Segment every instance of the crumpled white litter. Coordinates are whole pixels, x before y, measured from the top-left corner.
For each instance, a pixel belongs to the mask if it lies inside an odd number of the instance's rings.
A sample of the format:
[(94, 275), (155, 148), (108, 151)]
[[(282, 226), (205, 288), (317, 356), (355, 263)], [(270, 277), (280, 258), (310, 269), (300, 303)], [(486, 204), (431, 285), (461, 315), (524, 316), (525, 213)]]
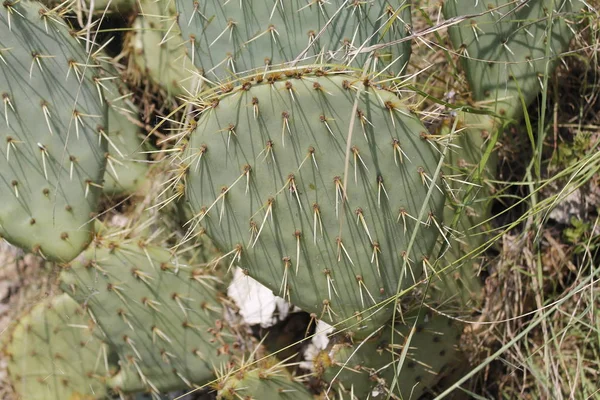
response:
[[(262, 328), (267, 328), (286, 318), (290, 311), (290, 304), (280, 297), (274, 295), (272, 291), (252, 278), (244, 274), (240, 268), (236, 268), (234, 272), (234, 278), (228, 289), (227, 295), (236, 303), (240, 310), (240, 314), (245, 322), (250, 325), (260, 324)], [(274, 315), (276, 309), (278, 313)]]
[[(290, 312), (300, 311), (300, 309), (290, 304), (282, 298), (274, 295), (272, 291), (254, 279), (244, 274), (240, 268), (236, 268), (234, 272), (234, 278), (228, 289), (227, 294), (236, 304), (240, 310), (239, 313), (247, 325), (255, 325), (260, 324), (262, 328), (267, 328), (286, 318)], [(334, 331), (333, 327), (320, 320), (316, 323), (315, 333), (305, 350), (303, 356), (305, 361), (301, 362), (301, 367), (309, 370), (313, 370), (313, 359), (320, 351), (326, 349), (329, 343), (329, 335)]]

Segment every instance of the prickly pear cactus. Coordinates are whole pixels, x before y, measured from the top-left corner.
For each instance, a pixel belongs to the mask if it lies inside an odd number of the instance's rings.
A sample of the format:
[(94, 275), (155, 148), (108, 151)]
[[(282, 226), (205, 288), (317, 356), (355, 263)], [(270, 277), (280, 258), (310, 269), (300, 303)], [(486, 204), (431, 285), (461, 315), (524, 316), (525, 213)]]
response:
[[(209, 80), (217, 81), (253, 70), (275, 69), (298, 60), (301, 64), (330, 63), (363, 68), (367, 59), (365, 55), (354, 56), (352, 51), (362, 47), (403, 39), (410, 30), (410, 2), (406, 0), (362, 1), (313, 1), (297, 0), (281, 1), (277, 0), (233, 1), (211, 1), (177, 0), (180, 27), (193, 61)], [(406, 41), (387, 48), (370, 59), (368, 69), (381, 70), (388, 65), (387, 72), (393, 74), (402, 71), (408, 61), (410, 53), (410, 43)]]
[(350, 343), (333, 341), (328, 348), (317, 355), (314, 360), (316, 375), (329, 384), (325, 388), (325, 392), (329, 394), (329, 398), (338, 397), (333, 393), (353, 393), (356, 399), (377, 398), (381, 396), (394, 398), (417, 399), (427, 393), (432, 394), (436, 385), (445, 377), (461, 366), (461, 360), (457, 345), (460, 339), (460, 328), (449, 319), (439, 315), (430, 315), (423, 311), (418, 320), (415, 312), (404, 316), (404, 323), (399, 321), (394, 325), (388, 325), (374, 336), (361, 342)]
[(237, 340), (223, 320), (223, 310), (215, 288), (214, 277), (176, 257), (165, 249), (146, 244), (142, 238), (136, 237), (128, 241), (112, 241), (106, 238), (99, 238), (88, 250), (61, 273), (62, 288), (81, 304), (86, 304), (119, 357), (121, 370), (107, 382), (120, 393), (147, 390), (157, 393), (204, 383), (213, 379), (213, 369), (227, 362)]
[(552, 71), (558, 60), (558, 56), (568, 49), (569, 42), (575, 32), (567, 25), (571, 13), (582, 8), (586, 2), (573, 0), (529, 0), (525, 1), (495, 0), (484, 1), (470, 0), (445, 0), (443, 11), (447, 18), (480, 13), (485, 14), (464, 21), (449, 28), (449, 34), (455, 49), (462, 53), (461, 60), (475, 100), (488, 102), (496, 113), (512, 118), (521, 118), (524, 103), (526, 107), (543, 89), (543, 80), (548, 71)]
[(132, 68), (139, 69), (142, 74), (147, 74), (156, 83), (161, 84), (171, 95), (194, 94), (199, 90), (199, 81), (196, 77), (197, 73), (196, 68), (188, 56), (186, 47), (177, 22), (177, 17), (174, 2), (167, 0), (145, 0), (139, 2), (140, 8), (138, 16), (134, 22), (132, 32), (128, 35), (126, 42), (132, 55), (131, 60), (134, 64)]
[(232, 93), (213, 100), (201, 116), (183, 158), (187, 170), (187, 196), (195, 216), (188, 225), (208, 235), (222, 252), (226, 263), (240, 265), (246, 273), (294, 304), (334, 324), (344, 322), (363, 338), (390, 318), (393, 307), (387, 307), (370, 316), (375, 309), (360, 313), (415, 283), (437, 238), (444, 197), (434, 177), (439, 158), (434, 144), (428, 141), (423, 125), (392, 93), (370, 87), (348, 75), (302, 76), (289, 80), (268, 75), (263, 83), (247, 82)]
[(305, 386), (290, 374), (285, 368), (285, 364), (279, 362), (273, 357), (268, 357), (248, 366), (236, 367), (231, 371), (220, 377), (219, 382), (215, 385), (217, 389), (217, 399), (228, 400), (246, 399), (249, 400), (269, 399), (278, 400), (309, 400), (314, 398), (305, 387)]
[(93, 67), (80, 45), (71, 36), (58, 15), (36, 2), (7, 2), (0, 6), (0, 94), (2, 100), (0, 111), (0, 190), (2, 197), (0, 204), (0, 232), (9, 242), (53, 260), (70, 261), (90, 243), (93, 231), (91, 214), (95, 212), (101, 188), (105, 162), (106, 143), (99, 131), (106, 129), (106, 106), (102, 104), (97, 83), (93, 79)]
[(82, 307), (65, 293), (45, 300), (34, 307), (26, 314), (22, 316), (9, 335), (4, 352), (8, 361), (9, 376), (15, 390), (20, 398), (29, 400), (104, 399), (107, 393), (104, 379), (114, 371), (108, 356), (108, 346), (94, 336), (95, 326), (90, 316)]

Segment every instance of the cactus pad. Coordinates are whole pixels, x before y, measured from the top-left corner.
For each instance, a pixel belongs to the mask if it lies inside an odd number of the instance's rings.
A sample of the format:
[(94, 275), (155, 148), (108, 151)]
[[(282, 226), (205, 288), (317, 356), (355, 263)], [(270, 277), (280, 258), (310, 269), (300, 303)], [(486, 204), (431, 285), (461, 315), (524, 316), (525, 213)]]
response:
[(268, 399), (279, 400), (309, 400), (314, 398), (304, 386), (303, 384), (295, 380), (285, 368), (285, 365), (279, 362), (273, 357), (267, 357), (247, 367), (237, 368), (232, 372), (221, 377), (217, 385), (217, 399), (228, 400), (235, 400), (239, 399), (252, 400)]
[(100, 90), (92, 78), (93, 67), (77, 41), (71, 36), (58, 15), (36, 2), (7, 2), (0, 7), (0, 103), (0, 191), (2, 198), (0, 205), (0, 232), (9, 242), (54, 260), (70, 261), (88, 245), (93, 233), (93, 224), (90, 213), (95, 212), (100, 191), (105, 162), (106, 143), (99, 132), (106, 127), (106, 107), (101, 103)]
[(447, 18), (480, 13), (485, 13), (478, 17), (466, 20), (449, 28), (449, 34), (455, 49), (463, 53), (462, 61), (471, 89), (473, 98), (478, 101), (499, 101), (496, 112), (512, 118), (520, 118), (522, 110), (521, 95), (526, 106), (542, 91), (543, 80), (547, 70), (551, 71), (561, 54), (567, 50), (573, 32), (568, 25), (569, 14), (584, 6), (584, 1), (564, 0), (535, 0), (521, 1), (499, 0), (482, 1), (472, 0), (447, 0), (444, 5), (444, 13)]
[[(404, 317), (405, 324), (398, 322), (394, 325), (392, 343), (392, 327), (388, 326), (382, 329), (377, 335), (362, 342), (349, 343), (332, 341), (329, 348), (318, 354), (314, 360), (315, 371), (319, 377), (330, 384), (325, 389), (334, 392), (353, 392), (356, 399), (377, 398), (381, 395), (387, 397), (390, 392), (392, 398), (418, 399), (425, 393), (433, 393), (433, 389), (443, 378), (461, 365), (457, 346), (460, 338), (460, 329), (448, 318), (437, 315), (432, 316), (422, 313), (411, 337), (410, 333), (417, 318), (416, 312)], [(396, 373), (399, 377), (392, 387)], [(329, 398), (338, 397), (330, 393)]]
[(46, 300), (38, 304), (20, 319), (10, 334), (8, 342), (4, 351), (7, 355), (9, 376), (14, 388), (20, 397), (27, 400), (104, 399), (106, 395), (106, 389), (103, 379), (110, 373), (110, 367), (107, 346), (95, 337), (93, 321), (84, 309), (68, 295), (64, 294)]
[(61, 273), (62, 288), (78, 301), (87, 305), (111, 344), (119, 355), (121, 371), (107, 383), (118, 391), (126, 392), (149, 390), (155, 393), (205, 383), (213, 378), (213, 368), (227, 361), (235, 340), (229, 333), (223, 319), (223, 309), (219, 302), (214, 283), (215, 278), (205, 274), (203, 270), (191, 267), (162, 248), (147, 245), (138, 237), (131, 242), (111, 241), (105, 238), (100, 238), (68, 268)]
[(194, 87), (196, 69), (189, 57), (177, 22), (177, 17), (174, 2), (163, 0), (145, 0), (140, 2), (140, 11), (134, 22), (132, 31), (127, 40), (129, 46), (133, 56), (132, 60), (141, 71), (146, 74), (156, 83), (164, 87), (171, 95), (180, 95), (188, 92), (193, 95), (196, 91)]
[[(338, 323), (347, 319), (350, 326), (363, 319), (353, 330), (367, 336), (372, 328), (388, 321), (393, 306), (377, 312), (367, 324), (369, 312), (355, 318), (356, 314), (396, 294), (397, 290), (412, 286), (419, 277), (437, 237), (444, 197), (434, 178), (438, 159), (434, 144), (428, 141), (425, 128), (393, 93), (371, 87), (362, 90), (364, 83), (347, 75), (301, 76), (288, 80), (268, 75), (263, 83), (247, 82), (229, 94), (211, 101), (197, 123), (184, 157), (188, 170), (186, 195), (195, 214), (189, 225), (213, 239), (228, 264), (238, 263), (248, 274), (287, 300), (329, 322)], [(414, 229), (418, 229), (412, 247), (408, 245)], [(352, 138), (348, 139), (350, 125), (353, 129)]]
[(105, 194), (114, 195), (126, 194), (135, 192), (145, 181), (148, 168), (141, 141), (138, 137), (139, 130), (137, 126), (130, 121), (127, 117), (111, 106), (109, 110), (109, 124), (110, 128), (108, 135), (110, 140), (109, 149), (110, 158), (108, 160), (104, 180), (103, 189)]
[[(410, 4), (409, 0), (361, 1), (314, 1), (298, 0), (212, 1), (177, 0), (180, 27), (194, 63), (211, 80), (219, 80), (253, 70), (262, 70), (279, 67), (296, 59), (303, 64), (330, 63), (349, 65), (362, 68), (366, 60), (364, 55), (354, 58), (349, 52), (363, 47), (404, 38), (410, 29)], [(386, 65), (393, 64), (387, 72), (398, 73), (406, 66), (410, 53), (410, 43), (406, 41), (389, 47), (370, 60), (370, 68), (380, 70)]]
[(138, 119), (137, 110), (130, 100), (131, 95), (122, 84), (118, 83), (119, 77), (115, 68), (108, 64), (107, 68), (101, 72), (106, 72), (103, 81), (105, 100), (109, 105), (108, 116), (109, 121), (108, 140), (108, 149), (107, 164), (104, 179), (103, 190), (106, 195), (117, 195), (133, 193), (145, 182), (148, 171), (148, 166), (141, 141), (139, 137), (139, 127), (130, 120)]

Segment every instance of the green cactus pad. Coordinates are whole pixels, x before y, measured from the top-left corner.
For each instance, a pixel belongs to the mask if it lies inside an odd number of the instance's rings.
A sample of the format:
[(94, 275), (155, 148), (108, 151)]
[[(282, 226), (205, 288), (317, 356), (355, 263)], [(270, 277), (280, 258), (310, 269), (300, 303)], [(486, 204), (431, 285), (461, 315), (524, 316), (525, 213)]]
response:
[[(438, 154), (426, 137), (424, 127), (393, 93), (369, 87), (347, 75), (305, 76), (294, 79), (277, 79), (269, 75), (262, 84), (247, 82), (230, 94), (213, 100), (201, 116), (184, 155), (188, 170), (186, 191), (194, 216), (188, 225), (213, 239), (228, 264), (237, 263), (250, 275), (278, 294), (306, 311), (335, 324), (344, 321), (363, 337), (390, 318), (393, 307), (380, 310), (369, 319), (370, 310), (360, 317), (356, 314), (396, 294), (397, 290), (412, 286), (420, 277), (423, 265), (437, 238), (444, 197), (433, 177), (438, 163)], [(409, 240), (418, 225), (416, 240), (409, 250)], [(352, 139), (348, 141), (349, 128), (353, 125)], [(342, 198), (346, 187), (347, 199)]]
[[(418, 399), (425, 393), (434, 393), (434, 389), (439, 382), (464, 364), (457, 349), (461, 334), (459, 326), (449, 319), (439, 315), (428, 315), (424, 311), (410, 336), (418, 314), (413, 312), (404, 316), (404, 324), (399, 321), (393, 327), (393, 343), (391, 326), (385, 327), (372, 338), (361, 342), (350, 343), (333, 340), (328, 349), (324, 350), (315, 357), (314, 364), (317, 376), (330, 384), (325, 386), (325, 391), (330, 390), (329, 397), (334, 398), (336, 392), (353, 392), (356, 399), (386, 397), (391, 393), (391, 398)], [(392, 385), (397, 374), (396, 384)], [(408, 342), (408, 349), (404, 348)]]
[[(526, 106), (541, 92), (545, 71), (552, 71), (560, 55), (567, 50), (574, 33), (568, 25), (569, 18), (586, 3), (582, 1), (564, 0), (529, 0), (525, 2), (505, 0), (446, 0), (443, 9), (446, 18), (450, 18), (481, 13), (485, 14), (462, 22), (449, 28), (449, 34), (455, 49), (463, 54), (461, 58), (471, 89), (473, 98), (478, 101), (498, 101), (496, 112), (512, 118), (519, 118), (522, 112), (521, 95)], [(547, 27), (551, 24), (551, 30)]]
[[(114, 108), (112, 106), (109, 110), (109, 123), (110, 129), (107, 136), (110, 138), (109, 150), (110, 157), (108, 161), (104, 179), (103, 189), (105, 194), (112, 195), (118, 195), (134, 193), (145, 181), (148, 170), (148, 166), (139, 135), (139, 128), (134, 124), (124, 115)], [(137, 116), (132, 115), (133, 119)]]
[(139, 111), (132, 100), (133, 95), (124, 84), (116, 67), (106, 55), (100, 53), (96, 58), (103, 69), (99, 69), (99, 81), (104, 89), (104, 99), (108, 104), (108, 132), (104, 132), (107, 136), (108, 150), (106, 170), (104, 174), (103, 191), (105, 195), (116, 196), (135, 193), (142, 186), (148, 183), (146, 176), (148, 169), (147, 160), (139, 133), (140, 128), (133, 122), (137, 120)]
[(102, 104), (99, 88), (92, 78), (94, 67), (76, 40), (71, 36), (58, 15), (33, 2), (9, 2), (0, 6), (0, 95), (0, 191), (2, 198), (0, 205), (0, 234), (13, 244), (42, 255), (49, 259), (66, 262), (77, 256), (90, 242), (93, 232), (92, 214), (96, 211), (104, 171), (106, 143), (98, 131), (106, 128), (106, 106)]
[[(444, 212), (444, 223), (452, 228), (454, 233), (449, 241), (450, 246), (440, 259), (439, 269), (445, 272), (437, 275), (431, 283), (429, 294), (437, 292), (434, 296), (446, 304), (451, 297), (465, 304), (480, 297), (481, 289), (481, 280), (479, 274), (483, 257), (476, 249), (484, 245), (488, 238), (485, 233), (486, 225), (491, 217), (491, 208), (494, 198), (492, 194), (493, 187), (489, 182), (496, 174), (497, 156), (494, 151), (485, 159), (483, 155), (486, 151), (492, 136), (502, 128), (502, 120), (491, 115), (466, 113), (461, 111), (454, 117), (458, 119), (455, 133), (450, 131), (451, 120), (443, 121), (437, 134), (448, 137), (452, 134), (454, 147), (445, 160), (446, 164), (443, 173), (444, 185), (449, 195)], [(433, 254), (439, 254), (444, 243), (439, 243)]]
[(177, 23), (177, 16), (174, 2), (167, 0), (145, 0), (140, 2), (139, 16), (134, 21), (132, 33), (127, 37), (127, 42), (133, 57), (131, 59), (136, 66), (143, 74), (147, 74), (154, 82), (164, 87), (171, 95), (194, 94), (199, 80), (194, 76), (199, 74), (187, 54), (187, 50)]
[(233, 372), (225, 375), (221, 377), (217, 385), (217, 399), (228, 400), (236, 400), (240, 399), (249, 400), (260, 400), (264, 399), (281, 400), (309, 400), (315, 398), (304, 386), (304, 385), (293, 378), (281, 363), (278, 363), (274, 357), (269, 357), (247, 367), (238, 368)]
[(28, 400), (57, 400), (74, 399), (81, 400), (104, 399), (107, 393), (106, 387), (103, 381), (112, 370), (106, 344), (94, 337), (94, 323), (86, 311), (68, 295), (64, 294), (44, 300), (19, 319), (11, 332), (4, 352), (7, 356), (10, 381), (20, 398)]
[[(362, 69), (367, 58), (364, 54), (355, 58), (349, 53), (361, 47), (403, 39), (410, 29), (410, 4), (409, 0), (360, 1), (348, 2), (339, 0), (323, 1), (290, 0), (286, 1), (258, 0), (252, 1), (211, 1), (177, 0), (180, 27), (193, 61), (209, 80), (219, 80), (257, 69), (262, 71), (266, 68), (277, 68), (298, 58), (301, 64), (326, 63), (351, 65)], [(381, 70), (393, 63), (387, 72), (391, 74), (401, 72), (406, 65), (410, 55), (410, 43), (406, 41), (386, 48), (370, 60), (369, 70)]]
[(102, 85), (104, 89), (105, 100), (109, 105), (108, 116), (109, 121), (108, 140), (108, 154), (103, 186), (104, 193), (110, 195), (120, 195), (134, 193), (143, 183), (147, 182), (146, 177), (148, 170), (147, 160), (139, 134), (139, 127), (131, 121), (138, 119), (137, 110), (131, 99), (131, 95), (120, 81), (117, 70), (110, 64), (106, 64), (103, 70)]
[(121, 392), (148, 390), (156, 393), (205, 383), (213, 379), (213, 369), (227, 362), (236, 338), (230, 334), (223, 320), (223, 308), (219, 302), (214, 278), (201, 269), (194, 268), (162, 248), (144, 244), (143, 239), (137, 237), (130, 242), (116, 241), (100, 238), (84, 254), (73, 261), (72, 266), (61, 273), (62, 288), (80, 303), (85, 303), (119, 356), (121, 371), (108, 382), (110, 386)]

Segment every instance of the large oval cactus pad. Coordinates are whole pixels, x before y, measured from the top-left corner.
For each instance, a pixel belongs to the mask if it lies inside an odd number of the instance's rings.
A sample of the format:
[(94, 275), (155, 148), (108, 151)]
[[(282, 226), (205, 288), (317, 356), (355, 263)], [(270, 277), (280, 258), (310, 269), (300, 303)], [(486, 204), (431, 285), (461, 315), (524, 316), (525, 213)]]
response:
[[(335, 323), (351, 318), (358, 313), (414, 284), (421, 274), (423, 261), (429, 254), (438, 235), (435, 219), (440, 218), (444, 197), (432, 178), (438, 163), (438, 153), (426, 138), (425, 129), (417, 117), (410, 113), (393, 93), (371, 87), (348, 76), (299, 76), (295, 78), (278, 80), (271, 75), (261, 84), (246, 83), (233, 93), (213, 101), (201, 117), (191, 137), (185, 158), (188, 170), (187, 195), (195, 214), (191, 226), (206, 232), (233, 263), (238, 261), (248, 274), (306, 311)], [(393, 307), (373, 315), (374, 326), (387, 321)], [(417, 226), (416, 240), (409, 250), (409, 240)], [(415, 223), (423, 208), (422, 220)], [(368, 328), (365, 318), (360, 328)], [(353, 136), (348, 143), (349, 126)]]

